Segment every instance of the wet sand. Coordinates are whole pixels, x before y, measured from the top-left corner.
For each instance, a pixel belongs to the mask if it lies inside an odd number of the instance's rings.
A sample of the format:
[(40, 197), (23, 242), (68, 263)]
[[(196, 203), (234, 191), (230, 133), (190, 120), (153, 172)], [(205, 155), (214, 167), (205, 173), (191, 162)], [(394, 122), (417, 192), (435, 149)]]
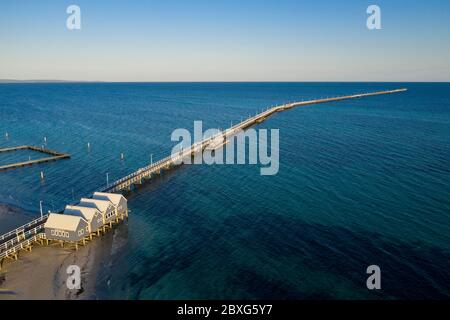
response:
[[(46, 246), (34, 245), (32, 252), (22, 252), (17, 261), (5, 261), (3, 267), (0, 277), (0, 299), (95, 299), (95, 292), (96, 274), (98, 270), (99, 262), (96, 252), (102, 244), (102, 239), (97, 239), (85, 247), (81, 247), (78, 251), (70, 248), (62, 248), (57, 244)], [(71, 290), (67, 288), (66, 281), (68, 277), (66, 270), (69, 265), (76, 265), (80, 267), (81, 273), (81, 289), (75, 289)]]

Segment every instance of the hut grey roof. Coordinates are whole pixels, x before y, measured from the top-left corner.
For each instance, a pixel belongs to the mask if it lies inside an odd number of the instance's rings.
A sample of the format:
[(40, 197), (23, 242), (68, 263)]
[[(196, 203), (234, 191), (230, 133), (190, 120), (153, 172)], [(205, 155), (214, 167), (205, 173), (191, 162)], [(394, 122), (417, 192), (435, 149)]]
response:
[(99, 212), (96, 208), (87, 207), (79, 206), (72, 206), (68, 205), (65, 207), (64, 214), (79, 216), (83, 217), (85, 220), (89, 221), (93, 219), (94, 218), (96, 213)]
[(95, 207), (102, 212), (105, 212), (111, 204), (111, 202), (107, 200), (103, 200), (86, 198), (81, 198), (79, 205), (78, 203), (79, 206), (92, 207), (90, 208)]
[(70, 215), (60, 214), (50, 213), (44, 226), (45, 228), (62, 229), (60, 230), (76, 231), (80, 221), (86, 221), (82, 217)]
[(114, 205), (118, 205), (123, 197), (123, 195), (119, 194), (112, 193), (94, 192), (93, 197), (95, 199), (103, 200), (107, 200), (114, 204)]

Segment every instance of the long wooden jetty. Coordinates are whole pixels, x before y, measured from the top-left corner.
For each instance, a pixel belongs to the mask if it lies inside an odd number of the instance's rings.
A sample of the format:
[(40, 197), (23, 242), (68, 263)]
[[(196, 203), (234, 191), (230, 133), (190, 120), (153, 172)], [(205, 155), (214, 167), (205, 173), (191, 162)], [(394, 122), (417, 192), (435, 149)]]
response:
[[(125, 190), (129, 191), (133, 185), (140, 185), (154, 174), (159, 174), (161, 170), (166, 170), (180, 162), (179, 160), (203, 150), (208, 147), (216, 148), (221, 146), (226, 139), (234, 135), (238, 132), (256, 124), (258, 124), (264, 121), (273, 114), (297, 107), (306, 106), (316, 104), (331, 102), (346, 100), (379, 95), (391, 94), (405, 91), (408, 89), (398, 89), (394, 90), (343, 96), (289, 103), (270, 108), (231, 127), (203, 141), (195, 143), (189, 148), (187, 148), (177, 155), (171, 155), (154, 163), (140, 169), (102, 188), (101, 191), (106, 192), (121, 192)], [(218, 136), (222, 136), (221, 143), (216, 146)]]
[(71, 155), (67, 153), (62, 153), (52, 150), (41, 147), (38, 147), (30, 145), (23, 145), (21, 146), (11, 147), (0, 149), (0, 153), (10, 152), (22, 150), (30, 150), (50, 155), (50, 157), (46, 157), (42, 158), (9, 164), (0, 166), (0, 171), (22, 167), (46, 162), (59, 160), (61, 159), (70, 158)]
[[(180, 165), (180, 160), (202, 151), (206, 148), (214, 149), (223, 145), (226, 139), (247, 128), (262, 122), (275, 113), (280, 112), (294, 108), (316, 104), (346, 100), (381, 95), (392, 94), (407, 91), (407, 89), (392, 90), (343, 96), (289, 103), (270, 108), (231, 127), (207, 139), (196, 143), (174, 155), (173, 154), (167, 157), (140, 169), (110, 184), (99, 189), (100, 192), (107, 192), (118, 193), (131, 190), (133, 186), (140, 185), (152, 177), (153, 174), (160, 174), (162, 170), (168, 170), (176, 165)], [(23, 250), (31, 250), (32, 243), (45, 240), (44, 225), (47, 219), (47, 215), (45, 215), (0, 236), (0, 268), (1, 270), (3, 260), (9, 258), (17, 260), (18, 253)], [(222, 137), (221, 143), (217, 143), (217, 137)], [(0, 149), (4, 152), (8, 152), (8, 149)], [(25, 148), (26, 146), (18, 148)]]

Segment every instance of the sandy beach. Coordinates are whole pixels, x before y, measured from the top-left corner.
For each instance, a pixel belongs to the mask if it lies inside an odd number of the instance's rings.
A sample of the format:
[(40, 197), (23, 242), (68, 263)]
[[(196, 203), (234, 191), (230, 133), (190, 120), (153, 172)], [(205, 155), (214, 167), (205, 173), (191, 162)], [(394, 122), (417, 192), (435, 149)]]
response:
[[(108, 265), (112, 250), (115, 228), (100, 237), (96, 237), (85, 246), (79, 247), (78, 251), (68, 247), (63, 248), (58, 244), (52, 244), (48, 246), (35, 245), (31, 252), (21, 251), (18, 261), (5, 260), (0, 275), (0, 300), (35, 299), (41, 300), (54, 299), (62, 300), (83, 299), (97, 299), (96, 292), (97, 275), (102, 265)], [(66, 268), (71, 265), (76, 265), (80, 267), (81, 273), (81, 289), (68, 289), (66, 283), (68, 276)], [(17, 219), (22, 216), (19, 209), (2, 205), (2, 212), (0, 222), (8, 220), (8, 224), (14, 223), (10, 219)], [(10, 213), (5, 217), (7, 211)]]

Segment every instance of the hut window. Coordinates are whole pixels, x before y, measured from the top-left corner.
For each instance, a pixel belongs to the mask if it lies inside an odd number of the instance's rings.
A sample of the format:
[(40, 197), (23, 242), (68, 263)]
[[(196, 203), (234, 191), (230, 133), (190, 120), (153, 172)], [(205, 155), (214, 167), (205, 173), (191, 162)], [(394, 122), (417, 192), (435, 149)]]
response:
[(51, 230), (51, 235), (60, 237), (64, 237), (69, 238), (69, 232), (68, 232), (61, 230)]

